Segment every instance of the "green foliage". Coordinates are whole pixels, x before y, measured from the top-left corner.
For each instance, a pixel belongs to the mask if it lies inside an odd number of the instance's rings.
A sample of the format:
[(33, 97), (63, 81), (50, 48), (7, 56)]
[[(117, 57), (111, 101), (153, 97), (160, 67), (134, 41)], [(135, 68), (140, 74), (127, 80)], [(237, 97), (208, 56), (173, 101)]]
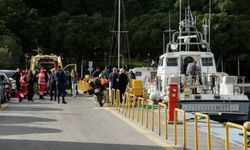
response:
[[(45, 50), (44, 52), (49, 54), (53, 53), (64, 56), (66, 63), (78, 62), (82, 57), (87, 60), (91, 59), (96, 56), (101, 56), (105, 53), (109, 55), (111, 38), (110, 30), (112, 30), (112, 17), (115, 4), (115, 0), (110, 1), (90, 0), (0, 0), (0, 47), (5, 50), (8, 49), (8, 54), (16, 60), (10, 65), (15, 66), (14, 62), (19, 63), (19, 60), (24, 59), (24, 52), (31, 55), (35, 53), (33, 49), (40, 47)], [(150, 52), (152, 58), (157, 58), (162, 52), (162, 39), (163, 31), (169, 29), (169, 11), (171, 14), (171, 29), (178, 29), (179, 15), (179, 1), (153, 0), (122, 0), (126, 12), (127, 26), (129, 32), (128, 34), (131, 57), (144, 60)], [(229, 58), (232, 56), (244, 53), (249, 56), (250, 52), (249, 40), (250, 34), (249, 28), (250, 18), (249, 0), (212, 0), (211, 48), (215, 55), (220, 57), (223, 56)], [(191, 7), (197, 19), (199, 27), (201, 27), (204, 16), (208, 17), (209, 0), (190, 1)], [(188, 1), (182, 0), (183, 10)], [(1, 58), (5, 55), (1, 53)], [(168, 40), (168, 36), (166, 36), (166, 41)]]
[(12, 56), (11, 52), (9, 51), (7, 47), (3, 48), (0, 48), (0, 57), (1, 55), (0, 64), (1, 69), (2, 68), (6, 68), (7, 66), (7, 68), (11, 66), (12, 62), (11, 59), (12, 59), (11, 55)]

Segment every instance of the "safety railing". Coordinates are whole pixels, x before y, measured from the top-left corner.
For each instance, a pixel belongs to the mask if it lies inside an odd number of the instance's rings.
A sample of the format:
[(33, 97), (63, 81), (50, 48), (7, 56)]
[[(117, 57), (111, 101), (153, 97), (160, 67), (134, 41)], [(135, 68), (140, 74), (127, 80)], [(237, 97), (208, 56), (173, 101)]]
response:
[(115, 94), (116, 96), (116, 100), (115, 98), (116, 105), (115, 105), (117, 110), (120, 112), (120, 94), (121, 94), (119, 89), (117, 89)]
[(129, 93), (127, 96), (126, 102), (125, 115), (126, 117), (128, 113), (128, 115), (129, 119), (130, 118), (130, 114), (131, 100), (132, 99), (130, 95)]
[(137, 100), (137, 124), (140, 120), (140, 106), (142, 110), (142, 116), (141, 119), (143, 123), (143, 116), (144, 110), (143, 112), (144, 106), (144, 98), (140, 97), (138, 97)]
[[(111, 106), (116, 106), (116, 109), (120, 112), (126, 116), (127, 114), (130, 119), (131, 117), (131, 108), (132, 110), (132, 119), (134, 119), (134, 114), (135, 106), (137, 106), (137, 112), (136, 116), (137, 122), (138, 124), (140, 122), (143, 127), (144, 123), (144, 119), (146, 119), (145, 123), (145, 127), (148, 128), (149, 126), (149, 105), (151, 104), (152, 108), (151, 113), (151, 130), (154, 131), (155, 123), (155, 111), (154, 113), (155, 106), (154, 101), (145, 99), (141, 97), (136, 98), (136, 96), (132, 94), (125, 92), (125, 95), (122, 102), (122, 106), (121, 107), (120, 100), (120, 91), (116, 89), (115, 95), (116, 95), (115, 99), (112, 98), (114, 93), (112, 89), (112, 93), (112, 97), (111, 97), (115, 104)], [(198, 128), (198, 118), (206, 118), (207, 130), (207, 150), (211, 150), (211, 142), (210, 123), (210, 119), (208, 115), (206, 114), (199, 113), (195, 113), (194, 117), (195, 137), (195, 149), (198, 150), (199, 145)], [(181, 109), (175, 108), (174, 111), (174, 144), (177, 145), (177, 129), (178, 117), (178, 113), (182, 113), (183, 115), (183, 149), (187, 149), (186, 140), (187, 133), (186, 113), (185, 111)], [(226, 131), (225, 150), (229, 150), (229, 127), (238, 128), (243, 130), (243, 150), (247, 150), (247, 130), (250, 130), (250, 122), (248, 123), (249, 128), (244, 126), (229, 122), (229, 123), (226, 124)], [(164, 125), (165, 131), (166, 139), (168, 139), (168, 107), (166, 104), (158, 103), (158, 134), (161, 135), (162, 114), (161, 109), (164, 108), (165, 110), (164, 116), (165, 127)], [(108, 103), (109, 99), (109, 92), (107, 89), (104, 94), (106, 98), (105, 99)], [(144, 118), (145, 112), (144, 114), (146, 108), (146, 117)]]
[(131, 102), (133, 98), (132, 109), (132, 120), (134, 120), (134, 115), (136, 103), (137, 97), (133, 94), (129, 94), (129, 95), (131, 99)]
[(125, 92), (124, 97), (122, 101), (122, 114), (125, 114), (126, 108), (128, 98), (128, 94), (129, 93)]
[[(128, 100), (127, 101), (129, 102), (127, 103), (127, 109), (126, 110), (128, 110), (126, 112), (128, 112), (128, 117), (130, 118), (131, 117), (131, 104), (133, 106), (133, 104), (132, 104), (132, 99), (134, 95), (131, 94), (128, 94)], [(127, 113), (126, 114), (127, 114)]]
[(116, 95), (115, 91), (116, 93), (115, 89), (112, 89), (111, 94), (112, 92), (111, 101), (111, 106), (114, 107), (115, 103), (114, 104), (116, 96)]
[(247, 131), (246, 127), (245, 127), (241, 125), (230, 122), (229, 122), (227, 123), (226, 124), (226, 128), (225, 126), (226, 132), (225, 146), (225, 150), (229, 150), (229, 127), (232, 127), (237, 128), (243, 130), (243, 150), (247, 150), (248, 149), (247, 138)]
[(181, 109), (175, 108), (174, 111), (174, 144), (177, 145), (177, 128), (178, 116), (178, 112), (182, 113), (183, 115), (183, 120), (182, 118), (183, 122), (183, 149), (186, 149), (186, 113), (185, 111)]
[(198, 117), (202, 117), (206, 118), (207, 126), (207, 149), (210, 150), (211, 150), (211, 140), (210, 125), (210, 117), (208, 115), (200, 113), (195, 113), (195, 119), (194, 117), (195, 127), (195, 149), (198, 150)]
[(151, 115), (151, 128), (153, 132), (154, 130), (154, 101), (150, 100), (147, 100), (146, 111), (146, 128), (148, 128), (148, 114), (149, 106), (148, 108), (149, 105), (147, 104), (151, 103), (152, 108)]
[(158, 103), (158, 132), (160, 136), (161, 134), (161, 108), (162, 106), (165, 110), (164, 113), (165, 117), (164, 115), (164, 121), (165, 135), (166, 139), (168, 139), (168, 125), (167, 116), (168, 110), (167, 109), (167, 105), (162, 103)]
[(105, 99), (104, 103), (108, 104), (109, 102), (109, 89), (107, 88), (104, 92), (104, 97)]

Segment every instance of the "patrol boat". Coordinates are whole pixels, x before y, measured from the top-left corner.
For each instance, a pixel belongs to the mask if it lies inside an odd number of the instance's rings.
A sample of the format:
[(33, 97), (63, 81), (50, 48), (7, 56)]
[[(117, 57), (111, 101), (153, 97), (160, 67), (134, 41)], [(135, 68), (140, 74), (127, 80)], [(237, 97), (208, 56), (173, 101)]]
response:
[[(166, 52), (160, 56), (157, 71), (157, 76), (155, 85), (155, 92), (157, 92), (161, 95), (167, 95), (168, 87), (169, 83), (178, 83), (179, 95), (178, 107), (185, 110), (187, 112), (200, 112), (209, 114), (212, 119), (219, 121), (245, 121), (248, 117), (249, 101), (248, 97), (244, 94), (244, 89), (242, 90), (238, 85), (240, 77), (236, 76), (229, 76), (227, 73), (217, 72), (215, 62), (214, 56), (210, 49), (210, 22), (208, 18), (203, 24), (204, 31), (202, 32), (198, 31), (196, 24), (196, 20), (193, 16), (189, 4), (185, 10), (185, 17), (183, 20), (180, 14), (179, 30), (170, 34), (169, 43), (166, 44)], [(195, 60), (197, 62), (196, 71), (196, 75), (194, 76), (186, 74), (187, 66)], [(155, 94), (154, 92), (149, 94)]]

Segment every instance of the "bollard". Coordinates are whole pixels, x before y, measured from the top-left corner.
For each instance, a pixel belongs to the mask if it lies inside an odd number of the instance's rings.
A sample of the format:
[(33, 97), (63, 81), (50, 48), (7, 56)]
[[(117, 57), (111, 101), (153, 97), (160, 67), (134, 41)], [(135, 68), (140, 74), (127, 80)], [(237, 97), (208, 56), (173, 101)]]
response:
[(174, 109), (177, 108), (178, 100), (178, 85), (175, 83), (171, 83), (170, 85), (169, 83), (168, 90), (168, 112), (169, 110), (168, 115), (168, 122), (173, 123), (174, 119)]
[(177, 145), (177, 120), (178, 112), (182, 112), (183, 114), (183, 149), (186, 149), (186, 113), (185, 111), (181, 109), (175, 108), (174, 113), (174, 144)]

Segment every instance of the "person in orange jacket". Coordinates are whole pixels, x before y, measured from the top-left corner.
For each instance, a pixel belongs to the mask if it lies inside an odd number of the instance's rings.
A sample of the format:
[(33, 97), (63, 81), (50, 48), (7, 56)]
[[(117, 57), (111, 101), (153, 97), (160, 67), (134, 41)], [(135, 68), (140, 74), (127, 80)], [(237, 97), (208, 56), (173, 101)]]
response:
[(44, 99), (44, 97), (43, 96), (46, 89), (46, 77), (45, 72), (43, 68), (41, 68), (39, 73), (38, 73), (36, 77), (38, 78), (38, 83), (39, 97), (40, 99)]

